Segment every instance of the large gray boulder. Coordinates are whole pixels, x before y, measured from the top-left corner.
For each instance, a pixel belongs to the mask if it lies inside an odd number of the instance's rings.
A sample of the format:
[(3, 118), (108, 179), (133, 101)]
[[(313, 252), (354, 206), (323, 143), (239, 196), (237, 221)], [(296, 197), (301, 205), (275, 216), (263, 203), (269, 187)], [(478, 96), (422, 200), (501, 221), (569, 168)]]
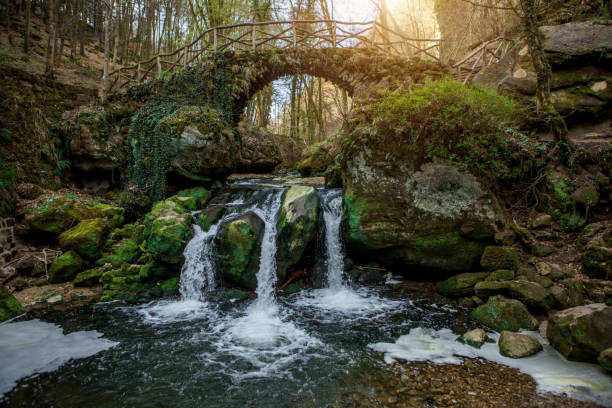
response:
[(157, 131), (165, 132), (173, 136), (168, 146), (168, 171), (171, 176), (201, 182), (208, 182), (226, 177), (234, 171), (239, 155), (239, 140), (231, 128), (227, 126), (219, 112), (206, 107), (183, 107), (176, 112), (160, 120), (157, 126)]
[(310, 244), (315, 236), (320, 213), (319, 198), (317, 192), (313, 187), (303, 186), (292, 186), (285, 193), (277, 223), (277, 271), (279, 282), (284, 282), (287, 276), (287, 272), (289, 268), (297, 264), (302, 258), (306, 249)]
[(477, 269), (486, 244), (492, 242), (498, 224), (504, 224), (503, 213), (494, 195), (474, 176), (451, 163), (442, 161), (427, 163), (416, 168), (410, 163), (400, 166), (392, 165), (377, 153), (366, 148), (358, 151), (347, 162), (343, 170), (345, 183), (344, 196), (344, 231), (348, 249), (362, 257), (366, 256), (388, 265), (415, 265), (439, 268), (449, 271), (467, 271)]
[(592, 362), (596, 362), (598, 355), (605, 349), (612, 347), (612, 307), (600, 303), (575, 307), (558, 312), (550, 316), (547, 331), (547, 337), (551, 345), (569, 360)]
[(612, 56), (606, 54), (612, 52), (612, 25), (606, 24), (597, 24), (591, 21), (586, 21), (582, 22), (574, 22), (553, 26), (546, 26), (539, 28), (543, 36), (543, 47), (552, 63), (569, 63), (572, 58), (576, 59), (588, 57), (597, 57), (597, 59), (611, 60)]
[(500, 353), (504, 356), (514, 358), (524, 358), (535, 354), (543, 349), (543, 348), (539, 341), (533, 337), (527, 335), (515, 333), (508, 331), (502, 331), (498, 344)]

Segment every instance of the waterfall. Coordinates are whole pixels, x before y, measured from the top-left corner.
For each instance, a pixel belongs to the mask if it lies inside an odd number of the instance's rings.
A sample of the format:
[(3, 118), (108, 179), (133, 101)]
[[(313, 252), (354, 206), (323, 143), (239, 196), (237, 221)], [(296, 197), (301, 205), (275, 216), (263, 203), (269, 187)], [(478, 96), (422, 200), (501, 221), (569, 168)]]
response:
[(337, 190), (324, 190), (320, 193), (325, 225), (325, 237), (327, 261), (327, 284), (330, 289), (341, 289), (343, 286), (342, 276), (344, 269), (344, 261), (343, 250), (340, 235), (340, 228), (343, 212), (341, 191)]
[(206, 232), (196, 223), (193, 227), (194, 233), (193, 237), (184, 250), (185, 262), (182, 268), (179, 289), (182, 300), (188, 300), (203, 301), (206, 292), (214, 290), (216, 285), (215, 280), (214, 247), (213, 242), (221, 225), (221, 221), (214, 225)]
[(262, 241), (259, 269), (257, 275), (257, 287), (256, 292), (258, 296), (257, 303), (263, 304), (269, 304), (274, 301), (274, 294), (277, 277), (276, 270), (276, 254), (277, 246), (276, 242), (277, 228), (277, 219), (282, 202), (283, 190), (279, 190), (269, 195), (266, 199), (262, 206), (253, 210), (265, 223), (265, 229)]

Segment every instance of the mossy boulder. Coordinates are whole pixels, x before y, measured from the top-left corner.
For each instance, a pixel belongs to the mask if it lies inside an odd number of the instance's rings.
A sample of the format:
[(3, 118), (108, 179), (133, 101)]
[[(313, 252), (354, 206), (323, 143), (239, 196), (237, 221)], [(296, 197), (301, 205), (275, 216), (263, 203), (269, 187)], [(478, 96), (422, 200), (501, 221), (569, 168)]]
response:
[(498, 344), (500, 353), (501, 355), (512, 358), (522, 358), (531, 356), (543, 350), (543, 348), (539, 341), (534, 337), (522, 334), (514, 333), (510, 331), (502, 331)]
[(475, 287), (475, 292), (477, 296), (484, 298), (497, 295), (503, 295), (521, 301), (531, 310), (539, 312), (545, 312), (553, 306), (554, 300), (550, 290), (545, 288), (539, 284), (534, 282), (518, 280), (520, 281), (486, 281), (477, 283)]
[(491, 272), (486, 279), (488, 281), (509, 281), (514, 280), (515, 276), (515, 271), (505, 269), (502, 269)]
[(538, 326), (538, 322), (529, 312), (525, 306), (520, 301), (512, 299), (508, 299), (500, 295), (489, 297), (489, 301), (473, 310), (471, 315), (473, 319), (499, 332), (506, 330), (512, 331), (527, 330), (535, 330)]
[(220, 241), (218, 247), (218, 267), (222, 278), (239, 286), (246, 289), (253, 290), (257, 289), (257, 273), (259, 269), (261, 246), (261, 242), (265, 225), (263, 221), (253, 213), (249, 213), (227, 224), (220, 235)]
[(359, 257), (368, 257), (390, 267), (414, 265), (437, 268), (455, 272), (469, 271), (477, 268), (485, 247), (494, 237), (498, 223), (503, 225), (504, 219), (496, 199), (473, 175), (448, 162), (427, 163), (419, 167), (388, 165), (385, 156), (366, 149), (356, 153), (348, 160), (343, 168), (344, 190), (344, 206), (343, 229), (349, 251)]
[(101, 251), (110, 228), (106, 219), (102, 218), (97, 218), (90, 220), (82, 221), (74, 227), (60, 234), (59, 238), (60, 246), (66, 250), (74, 250), (83, 258), (91, 261), (101, 257)]
[(4, 286), (0, 286), (0, 322), (2, 322), (17, 316), (25, 312), (24, 311), (21, 305), (9, 292)]
[(504, 269), (515, 271), (518, 270), (519, 260), (518, 252), (516, 248), (508, 247), (487, 246), (485, 249), (480, 262), (481, 266), (486, 269), (492, 271)]
[(317, 192), (314, 188), (305, 186), (292, 186), (285, 192), (277, 224), (277, 271), (279, 282), (284, 282), (289, 268), (297, 264), (301, 259), (305, 251), (315, 236), (320, 213), (319, 204), (320, 201)]
[(101, 258), (96, 263), (99, 265), (103, 265), (109, 263), (116, 268), (126, 264), (131, 264), (136, 263), (142, 254), (140, 247), (141, 243), (130, 238), (124, 238), (107, 249)]
[(159, 203), (145, 216), (144, 229), (144, 233), (147, 245), (147, 249), (158, 262), (174, 265), (182, 265), (184, 261), (183, 251), (191, 235), (191, 227), (192, 216), (179, 205), (172, 201), (172, 199), (167, 200)]
[(488, 273), (484, 272), (479, 272), (477, 273), (465, 273), (454, 276), (444, 281), (438, 282), (435, 289), (442, 295), (456, 297), (462, 297), (474, 295), (474, 287), (477, 283), (487, 279)]
[(239, 140), (230, 126), (228, 126), (221, 111), (203, 106), (186, 106), (159, 120), (155, 130), (172, 136), (166, 152), (168, 156), (168, 172), (171, 177), (196, 182), (211, 182), (217, 179), (225, 179), (233, 170), (238, 160), (240, 147)]
[(603, 303), (598, 303), (570, 308), (556, 313), (550, 316), (547, 331), (547, 337), (551, 345), (569, 360), (590, 362), (595, 363), (600, 353), (612, 346), (612, 308)]
[(77, 274), (74, 279), (73, 282), (75, 286), (94, 286), (100, 283), (100, 279), (103, 274), (107, 271), (107, 268), (103, 267), (96, 268), (84, 271)]
[(608, 221), (591, 224), (585, 228), (578, 238), (578, 244), (583, 251), (581, 259), (584, 273), (592, 278), (601, 279), (608, 279), (612, 278), (612, 222)]
[(100, 218), (105, 218), (112, 227), (117, 227), (124, 223), (124, 209), (119, 207), (88, 200), (80, 201), (76, 196), (68, 195), (54, 195), (41, 196), (35, 201), (27, 205), (23, 211), (26, 216), (24, 220), (26, 225), (34, 232), (57, 235), (73, 227), (77, 224), (82, 221)]
[(170, 199), (174, 202), (178, 204), (185, 209), (189, 211), (196, 211), (202, 209), (211, 197), (211, 192), (203, 187), (194, 188), (181, 191)]
[(606, 370), (610, 372), (612, 372), (612, 347), (604, 350), (600, 353), (597, 360), (600, 365)]
[(326, 141), (315, 144), (309, 147), (303, 152), (301, 161), (297, 164), (296, 169), (303, 177), (321, 176), (324, 174), (328, 167), (334, 164), (334, 160), (335, 154), (339, 151), (334, 141), (326, 140)]
[(60, 283), (73, 280), (78, 273), (85, 267), (85, 263), (81, 257), (74, 251), (68, 251), (56, 258), (53, 262), (48, 272), (49, 283)]

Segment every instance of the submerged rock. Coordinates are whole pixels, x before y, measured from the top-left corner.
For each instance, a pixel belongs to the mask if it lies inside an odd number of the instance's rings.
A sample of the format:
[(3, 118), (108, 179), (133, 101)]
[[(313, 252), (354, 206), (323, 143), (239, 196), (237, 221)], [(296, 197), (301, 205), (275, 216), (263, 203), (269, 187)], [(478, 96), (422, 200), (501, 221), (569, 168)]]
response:
[(595, 362), (599, 354), (606, 349), (612, 347), (612, 307), (602, 303), (575, 307), (555, 313), (550, 317), (547, 332), (547, 337), (551, 345), (569, 360)]
[(476, 273), (465, 273), (454, 276), (444, 281), (437, 283), (436, 290), (441, 294), (446, 296), (461, 297), (470, 296), (474, 294), (474, 286), (478, 283), (486, 279), (489, 274), (486, 272), (480, 272)]
[(85, 267), (85, 263), (81, 257), (74, 251), (68, 251), (56, 258), (53, 262), (48, 272), (49, 280), (50, 283), (57, 283), (66, 282), (74, 279), (77, 274)]
[(343, 226), (348, 249), (362, 257), (367, 256), (387, 265), (416, 265), (439, 268), (449, 271), (467, 271), (476, 269), (487, 243), (492, 242), (498, 223), (504, 224), (501, 210), (494, 195), (490, 192), (471, 174), (448, 162), (426, 163), (415, 169), (409, 165), (392, 166), (375, 152), (365, 149), (358, 152), (347, 161), (344, 170), (344, 213)]
[(255, 290), (257, 287), (257, 273), (259, 269), (261, 247), (261, 243), (265, 226), (263, 221), (255, 214), (249, 213), (227, 224), (221, 233), (218, 249), (218, 260), (219, 270), (222, 278), (249, 290)]
[(4, 321), (17, 316), (25, 312), (24, 311), (21, 305), (8, 291), (4, 286), (0, 286), (0, 322)]
[(531, 330), (535, 330), (538, 326), (537, 320), (532, 316), (524, 305), (520, 301), (512, 299), (508, 299), (500, 295), (489, 297), (488, 302), (480, 306), (473, 311), (471, 315), (473, 319), (499, 332), (505, 330), (514, 331), (518, 331), (522, 329)]
[(467, 332), (462, 335), (458, 338), (458, 341), (479, 349), (485, 342), (488, 338), (485, 331), (482, 329), (478, 328)]
[(503, 331), (500, 336), (498, 345), (499, 347), (500, 354), (507, 357), (516, 358), (524, 358), (535, 354), (543, 350), (543, 348), (539, 341), (533, 337), (527, 335), (515, 333), (508, 331)]
[(287, 277), (287, 272), (289, 268), (297, 264), (302, 258), (306, 249), (310, 244), (316, 233), (320, 213), (319, 198), (317, 192), (313, 187), (299, 186), (292, 186), (285, 193), (277, 223), (277, 270), (279, 282), (284, 282)]

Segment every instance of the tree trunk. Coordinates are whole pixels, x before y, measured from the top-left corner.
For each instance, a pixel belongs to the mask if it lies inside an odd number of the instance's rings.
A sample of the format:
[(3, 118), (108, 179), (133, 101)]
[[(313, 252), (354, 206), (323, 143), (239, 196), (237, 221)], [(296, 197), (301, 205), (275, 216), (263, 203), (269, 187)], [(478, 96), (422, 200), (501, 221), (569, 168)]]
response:
[(568, 130), (564, 120), (555, 108), (551, 98), (551, 86), (552, 70), (547, 60), (543, 50), (541, 34), (538, 27), (538, 23), (536, 13), (536, 0), (521, 0), (523, 27), (525, 31), (525, 36), (532, 60), (537, 76), (537, 105), (538, 111), (544, 114), (557, 141), (566, 144), (568, 143)]
[(29, 54), (30, 40), (30, 22), (31, 4), (31, 0), (26, 0), (25, 16), (24, 37), (24, 52), (27, 56)]
[(112, 19), (114, 0), (110, 0), (104, 5), (107, 7), (106, 11), (104, 45), (105, 55), (103, 75), (103, 85), (102, 100), (105, 101), (107, 96), (109, 84), (109, 76), (108, 78), (109, 70), (110, 48), (110, 42), (112, 26)]
[(49, 0), (49, 10), (48, 14), (49, 22), (49, 32), (45, 73), (53, 78), (53, 72), (55, 56), (56, 31), (55, 14), (55, 0)]

